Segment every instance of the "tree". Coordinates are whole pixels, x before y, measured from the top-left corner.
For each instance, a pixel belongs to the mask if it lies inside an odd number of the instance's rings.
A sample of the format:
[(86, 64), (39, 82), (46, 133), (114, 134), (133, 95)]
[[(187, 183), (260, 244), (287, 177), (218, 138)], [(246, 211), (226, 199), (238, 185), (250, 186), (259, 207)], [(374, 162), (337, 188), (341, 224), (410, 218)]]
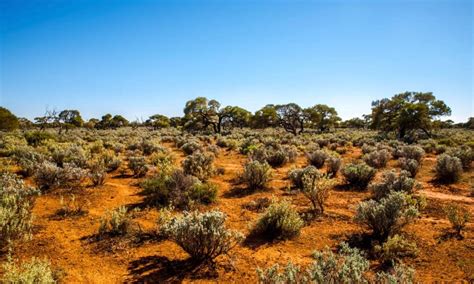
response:
[(0, 130), (3, 131), (11, 131), (16, 129), (19, 128), (19, 122), (18, 118), (7, 109), (3, 107), (0, 107)]
[(321, 132), (326, 131), (330, 128), (335, 126), (342, 119), (338, 115), (336, 109), (323, 104), (318, 104), (310, 108), (304, 110), (306, 117), (310, 126), (314, 128), (318, 128)]
[(279, 125), (285, 129), (285, 131), (289, 132), (295, 135), (297, 135), (303, 132), (306, 118), (305, 114), (300, 106), (294, 103), (290, 103), (283, 105), (276, 105), (275, 108), (278, 120)]
[(347, 120), (343, 122), (342, 121), (342, 126), (348, 128), (365, 128), (368, 126), (365, 121), (364, 119), (358, 118), (354, 118)]
[(180, 117), (171, 117), (170, 120), (170, 126), (173, 127), (177, 128), (182, 126), (183, 125), (182, 120), (184, 120)]
[(82, 127), (82, 126), (84, 122), (78, 110), (63, 110), (58, 114), (57, 119), (56, 117), (58, 123), (59, 129), (59, 133), (61, 133), (62, 129), (65, 128), (67, 133), (67, 131), (71, 128), (76, 127)]
[(463, 124), (463, 127), (470, 129), (474, 129), (474, 117), (470, 117), (467, 122)]
[(103, 116), (102, 116), (101, 120), (97, 123), (96, 123), (95, 127), (99, 129), (117, 128), (120, 127), (127, 126), (129, 125), (129, 121), (122, 116), (121, 115), (117, 115), (113, 116), (111, 114), (107, 114)]
[(394, 96), (390, 99), (386, 98), (372, 102), (372, 128), (387, 132), (396, 132), (399, 139), (402, 138), (409, 132), (421, 130), (431, 138), (431, 130), (433, 126), (433, 119), (442, 116), (451, 115), (451, 110), (442, 100), (437, 100), (431, 92), (426, 93), (418, 92), (406, 92)]
[(265, 106), (259, 110), (255, 112), (254, 116), (252, 118), (252, 123), (253, 127), (258, 128), (260, 128), (275, 127), (279, 125), (278, 121), (278, 117), (275, 106), (271, 104)]
[(170, 126), (170, 120), (167, 116), (159, 114), (157, 114), (150, 116), (150, 117), (146, 122), (147, 125), (150, 125), (155, 129), (165, 128)]

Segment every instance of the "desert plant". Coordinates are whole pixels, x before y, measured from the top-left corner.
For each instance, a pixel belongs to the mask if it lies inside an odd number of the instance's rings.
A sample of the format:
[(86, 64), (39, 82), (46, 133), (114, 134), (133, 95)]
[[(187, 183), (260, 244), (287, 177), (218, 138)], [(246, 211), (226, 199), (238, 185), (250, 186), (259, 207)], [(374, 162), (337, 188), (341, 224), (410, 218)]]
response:
[(410, 175), (407, 171), (401, 171), (398, 176), (395, 171), (391, 170), (392, 171), (385, 171), (382, 176), (382, 180), (377, 183), (371, 184), (370, 188), (374, 195), (374, 198), (378, 200), (388, 195), (390, 192), (395, 191), (403, 192), (409, 194), (413, 193), (416, 186), (416, 182)]
[(85, 212), (80, 204), (78, 204), (76, 198), (74, 194), (70, 194), (68, 201), (67, 199), (66, 201), (62, 195), (60, 199), (60, 204), (61, 208), (56, 211), (56, 215), (65, 217), (68, 216), (75, 216), (83, 214)]
[(180, 147), (182, 151), (186, 153), (184, 154), (190, 155), (199, 150), (201, 150), (202, 147), (201, 146), (198, 142), (194, 141), (191, 140), (191, 141), (184, 144)]
[(370, 182), (375, 176), (376, 170), (364, 163), (357, 164), (349, 164), (342, 169), (342, 173), (347, 183), (356, 187), (360, 189), (365, 189)]
[(298, 235), (303, 224), (303, 221), (298, 214), (287, 201), (283, 201), (279, 202), (273, 202), (260, 217), (252, 229), (252, 235), (259, 235), (271, 239), (289, 239)]
[(54, 272), (51, 268), (50, 262), (46, 260), (41, 260), (33, 257), (30, 261), (22, 263), (19, 265), (12, 261), (11, 259), (4, 264), (3, 265), (3, 271), (6, 271), (1, 279), (1, 283), (12, 284), (22, 284), (33, 283), (44, 284), (57, 283)]
[(447, 217), (453, 228), (458, 236), (462, 236), (461, 232), (469, 221), (471, 216), (470, 217), (470, 212), (466, 209), (458, 205), (454, 204), (450, 204), (444, 208), (445, 213)]
[(215, 157), (212, 153), (207, 153), (197, 152), (188, 156), (183, 160), (182, 165), (185, 174), (192, 175), (203, 181), (208, 180), (214, 173), (213, 164)]
[(409, 145), (401, 147), (399, 156), (402, 157), (409, 159), (413, 159), (420, 163), (425, 153), (425, 151), (421, 147), (414, 145)]
[(411, 177), (415, 178), (420, 168), (420, 164), (414, 159), (410, 159), (404, 158), (403, 157), (398, 160), (399, 165), (401, 169), (409, 172), (411, 176)]
[(356, 210), (355, 221), (366, 226), (371, 229), (374, 237), (384, 241), (393, 234), (398, 232), (401, 228), (415, 219), (419, 213), (418, 208), (410, 201), (410, 196), (405, 193), (396, 191), (393, 191), (379, 201), (374, 200), (370, 200), (359, 203)]
[(127, 234), (129, 232), (131, 220), (128, 214), (128, 209), (124, 206), (120, 206), (112, 211), (105, 214), (101, 219), (99, 229), (99, 235), (103, 235), (106, 234), (114, 236), (118, 236)]
[(103, 162), (99, 161), (94, 161), (89, 164), (89, 177), (94, 186), (104, 185), (107, 174), (105, 166)]
[(133, 157), (129, 157), (128, 162), (128, 168), (133, 172), (134, 176), (138, 177), (142, 177), (145, 176), (149, 169), (145, 159), (143, 156), (137, 156)]
[(352, 248), (346, 243), (342, 243), (337, 254), (335, 254), (327, 248), (325, 251), (317, 251), (313, 253), (314, 262), (313, 263), (308, 270), (310, 279), (314, 283), (365, 283), (367, 282), (364, 277), (364, 273), (369, 269), (369, 263), (360, 250), (356, 248)]
[(267, 151), (266, 158), (266, 162), (267, 160), (268, 164), (275, 168), (280, 167), (287, 163), (289, 160), (287, 153), (282, 149), (279, 149), (275, 150)]
[(37, 165), (34, 177), (34, 179), (39, 188), (43, 190), (52, 189), (62, 187), (66, 188), (69, 187), (79, 187), (86, 178), (87, 176), (87, 171), (80, 168), (78, 168), (71, 164), (65, 163), (62, 168), (55, 165), (55, 164), (48, 161), (43, 161), (43, 163)]
[(298, 188), (299, 189), (303, 188), (303, 181), (302, 179), (303, 175), (307, 174), (316, 175), (321, 175), (319, 171), (316, 167), (312, 166), (307, 166), (307, 167), (300, 169), (294, 169), (289, 171), (288, 176), (294, 187)]
[(402, 258), (407, 257), (412, 257), (416, 256), (417, 252), (418, 252), (416, 244), (408, 241), (400, 235), (397, 234), (389, 238), (381, 245), (376, 245), (374, 248), (375, 253), (380, 256), (381, 260), (386, 263), (393, 264), (401, 261)]
[(20, 178), (12, 174), (2, 173), (0, 176), (0, 249), (1, 249), (18, 239), (27, 239), (31, 236), (32, 222), (33, 217), (31, 212), (35, 198), (39, 193), (39, 191), (26, 185)]
[(217, 198), (217, 187), (215, 184), (198, 182), (192, 188), (189, 194), (189, 198), (194, 202), (195, 202), (203, 204), (210, 204), (215, 202)]
[(381, 149), (383, 150), (373, 151), (365, 155), (364, 155), (363, 159), (368, 165), (373, 167), (376, 168), (381, 168), (385, 167), (391, 156), (389, 152), (385, 149)]
[(184, 215), (174, 217), (160, 226), (160, 233), (164, 236), (174, 241), (189, 254), (191, 258), (200, 262), (211, 261), (220, 255), (226, 254), (243, 239), (243, 235), (235, 231), (230, 230), (225, 227), (225, 222), (226, 218), (225, 214), (219, 211), (212, 211), (201, 213), (195, 211), (193, 212), (185, 212)]
[(257, 272), (258, 280), (260, 284), (304, 284), (309, 283), (307, 272), (303, 270), (298, 266), (290, 262), (288, 262), (281, 272), (279, 266), (280, 265), (276, 264), (264, 270), (257, 268)]
[(318, 150), (313, 152), (307, 153), (307, 157), (309, 164), (314, 166), (319, 169), (323, 167), (325, 162), (328, 157), (328, 153), (326, 151), (322, 150)]
[(240, 181), (246, 183), (248, 188), (252, 190), (264, 188), (271, 176), (271, 168), (266, 162), (262, 163), (258, 161), (249, 161), (245, 166), (243, 173), (240, 176)]
[(474, 150), (470, 148), (472, 147), (466, 146), (461, 146), (450, 150), (447, 154), (453, 157), (459, 158), (461, 162), (464, 169), (466, 169), (470, 168), (471, 164), (474, 159)]
[(411, 283), (415, 283), (414, 279), (415, 277), (415, 270), (412, 268), (400, 263), (401, 264), (396, 264), (393, 268), (391, 272), (378, 272), (376, 275), (376, 283), (388, 284), (405, 283), (409, 284)]
[(438, 181), (444, 183), (448, 184), (456, 182), (459, 180), (463, 171), (462, 166), (461, 160), (456, 157), (452, 157), (446, 154), (443, 154), (438, 157), (435, 168), (436, 172), (436, 177)]
[(327, 172), (330, 177), (336, 177), (338, 172), (341, 167), (341, 158), (334, 156), (330, 156), (327, 160)]
[(329, 196), (329, 189), (334, 185), (334, 181), (326, 176), (322, 176), (315, 172), (311, 172), (309, 173), (304, 173), (302, 176), (302, 186), (301, 191), (306, 198), (310, 200), (312, 206), (312, 210), (315, 211), (319, 209), (320, 213), (323, 214), (326, 200)]

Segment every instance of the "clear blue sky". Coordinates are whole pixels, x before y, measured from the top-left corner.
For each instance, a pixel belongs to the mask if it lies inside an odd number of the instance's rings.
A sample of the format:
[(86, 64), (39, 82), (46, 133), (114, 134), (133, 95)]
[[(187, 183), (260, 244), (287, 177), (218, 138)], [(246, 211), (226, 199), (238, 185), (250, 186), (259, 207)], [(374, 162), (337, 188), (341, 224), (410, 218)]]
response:
[(473, 114), (473, 3), (469, 0), (390, 1), (386, 0), (263, 1), (151, 1), (17, 0), (13, 1), (1, 0), (1, 41), (0, 50), (1, 82), (0, 104), (12, 110), (17, 115), (32, 118), (43, 114), (46, 109), (79, 109), (85, 118), (98, 117), (106, 113), (121, 114), (132, 120), (159, 113), (171, 116), (181, 115), (186, 101), (199, 96), (218, 99), (223, 105), (238, 105), (254, 111), (268, 103), (295, 102), (305, 107), (320, 103), (334, 106), (344, 119), (369, 113), (371, 101), (405, 91), (431, 91), (453, 109), (453, 121), (464, 121)]

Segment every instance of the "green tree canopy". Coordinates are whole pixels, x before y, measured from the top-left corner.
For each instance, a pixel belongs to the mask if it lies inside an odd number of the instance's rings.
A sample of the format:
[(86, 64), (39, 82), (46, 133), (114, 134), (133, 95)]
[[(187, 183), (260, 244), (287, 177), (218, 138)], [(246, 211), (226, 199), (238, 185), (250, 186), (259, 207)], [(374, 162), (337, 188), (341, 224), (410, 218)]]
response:
[(3, 107), (0, 107), (0, 130), (5, 131), (11, 131), (17, 129), (19, 126), (19, 121), (17, 117), (7, 109)]

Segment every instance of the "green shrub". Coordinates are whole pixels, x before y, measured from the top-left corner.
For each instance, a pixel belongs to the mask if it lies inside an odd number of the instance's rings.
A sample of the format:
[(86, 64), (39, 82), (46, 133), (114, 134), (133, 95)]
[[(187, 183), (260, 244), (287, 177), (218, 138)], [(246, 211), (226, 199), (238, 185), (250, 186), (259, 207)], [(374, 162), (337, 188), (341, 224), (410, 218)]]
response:
[(33, 146), (37, 146), (41, 145), (44, 141), (49, 140), (55, 140), (55, 136), (52, 134), (47, 132), (41, 131), (33, 131), (29, 132), (26, 132), (24, 135), (28, 145)]
[(19, 265), (10, 260), (3, 265), (3, 270), (5, 272), (2, 278), (2, 283), (11, 284), (26, 284), (33, 283), (44, 284), (57, 283), (55, 276), (51, 268), (50, 262), (46, 260), (41, 260), (36, 258), (32, 258), (29, 262), (25, 262)]
[(370, 182), (374, 177), (376, 173), (376, 170), (369, 166), (364, 163), (357, 164), (350, 164), (346, 166), (342, 169), (342, 173), (347, 183), (360, 189), (365, 189)]
[(392, 272), (380, 272), (376, 274), (376, 283), (388, 284), (405, 283), (409, 284), (411, 283), (415, 283), (414, 279), (415, 277), (415, 270), (403, 264), (396, 264), (393, 269)]
[(341, 159), (338, 157), (332, 156), (327, 159), (327, 172), (330, 177), (336, 177), (338, 172), (341, 167)]
[(411, 177), (415, 178), (420, 168), (420, 164), (415, 160), (414, 159), (400, 158), (398, 161), (399, 165), (401, 169), (409, 172), (411, 176)]
[(188, 156), (183, 160), (182, 164), (185, 175), (186, 174), (194, 176), (203, 181), (207, 181), (214, 173), (213, 163), (215, 158), (212, 153), (207, 153), (197, 152)]
[(454, 204), (450, 204), (444, 208), (447, 217), (453, 228), (456, 232), (458, 236), (461, 236), (461, 232), (465, 227), (469, 221), (470, 219), (470, 212), (466, 209), (458, 205)]
[(456, 182), (460, 179), (462, 172), (463, 172), (461, 160), (456, 157), (452, 157), (446, 154), (443, 154), (438, 157), (435, 169), (436, 171), (436, 177), (438, 181), (444, 183), (448, 184)]
[(401, 228), (415, 219), (419, 215), (418, 208), (411, 201), (410, 196), (402, 192), (392, 191), (385, 197), (378, 201), (374, 200), (370, 200), (359, 203), (356, 212), (355, 221), (366, 226), (372, 230), (373, 236), (383, 241), (393, 234), (398, 232)]
[(310, 172), (302, 174), (302, 186), (301, 191), (306, 198), (311, 202), (313, 212), (319, 209), (321, 214), (324, 213), (325, 202), (329, 196), (329, 189), (334, 185), (334, 181), (326, 176), (322, 176), (318, 173), (314, 172)]
[(388, 237), (388, 239), (381, 245), (376, 245), (374, 248), (375, 253), (379, 255), (382, 261), (386, 263), (391, 263), (389, 264), (400, 262), (402, 258), (407, 257), (412, 257), (416, 256), (417, 252), (418, 252), (416, 244), (408, 241), (401, 236), (397, 234), (392, 237)]
[(59, 167), (55, 164), (48, 161), (45, 161), (37, 166), (35, 172), (34, 179), (36, 183), (41, 190), (55, 189), (60, 187), (65, 188), (80, 187), (87, 176), (87, 171), (76, 167), (72, 164), (65, 163), (63, 167)]
[(385, 149), (381, 149), (383, 150), (373, 151), (365, 155), (364, 155), (363, 159), (368, 165), (373, 167), (376, 168), (382, 168), (386, 166), (391, 157), (390, 153)]
[(99, 235), (103, 235), (106, 234), (114, 236), (118, 236), (125, 235), (129, 232), (131, 220), (130, 219), (127, 208), (124, 206), (120, 206), (111, 212), (104, 215), (101, 219), (99, 229)]
[(459, 159), (460, 159), (461, 162), (464, 169), (466, 169), (470, 168), (471, 164), (474, 159), (474, 150), (473, 150), (468, 146), (462, 146), (450, 150), (448, 153), (451, 157), (455, 157)]
[(198, 142), (194, 141), (190, 141), (182, 145), (181, 148), (185, 154), (189, 155), (193, 154), (193, 153), (201, 150), (202, 148), (200, 144)]
[(268, 151), (267, 154), (266, 160), (268, 163), (270, 165), (275, 168), (278, 167), (280, 167), (287, 163), (289, 159), (286, 152), (282, 149), (280, 149), (278, 150)]
[(400, 156), (409, 159), (413, 159), (420, 163), (422, 159), (425, 154), (424, 150), (421, 147), (413, 145), (408, 145), (410, 146), (404, 146), (401, 148), (401, 152)]
[(259, 235), (269, 239), (289, 239), (298, 235), (303, 225), (303, 221), (298, 214), (287, 201), (282, 201), (280, 202), (273, 202), (260, 217), (252, 229), (252, 235)]
[(6, 173), (2, 173), (0, 176), (0, 250), (17, 239), (27, 239), (31, 236), (32, 222), (33, 217), (31, 212), (35, 197), (40, 193), (37, 190), (28, 186), (19, 178), (14, 175)]
[(89, 177), (94, 186), (104, 185), (107, 174), (106, 169), (103, 162), (99, 161), (94, 161), (89, 164)]
[(303, 270), (298, 266), (290, 262), (289, 261), (281, 272), (279, 266), (280, 265), (276, 264), (264, 270), (257, 268), (258, 283), (263, 284), (295, 284), (299, 283), (301, 284), (305, 283), (309, 283), (307, 274), (305, 270)]
[(195, 202), (203, 204), (210, 204), (215, 202), (217, 198), (217, 192), (218, 190), (216, 185), (215, 184), (207, 183), (197, 183), (192, 187), (189, 198), (194, 202)]
[(183, 216), (172, 217), (172, 218), (160, 226), (160, 233), (164, 236), (174, 241), (195, 260), (200, 262), (211, 261), (222, 254), (226, 254), (242, 240), (243, 236), (238, 232), (230, 230), (225, 227), (225, 222), (226, 218), (225, 214), (219, 211), (212, 211), (201, 213), (195, 211), (193, 212), (185, 212)]
[(390, 192), (395, 191), (403, 192), (409, 194), (413, 193), (414, 189), (416, 185), (416, 181), (410, 177), (409, 173), (405, 171), (401, 171), (398, 177), (395, 171), (391, 170), (392, 171), (386, 171), (383, 173), (382, 180), (379, 182), (371, 185), (370, 188), (374, 195), (374, 198), (378, 200), (387, 196)]
[(134, 157), (129, 157), (128, 167), (133, 173), (135, 177), (141, 177), (145, 176), (149, 169), (145, 159), (143, 156), (138, 156)]
[(289, 171), (288, 176), (294, 187), (301, 189), (303, 188), (303, 181), (302, 179), (303, 175), (307, 174), (316, 175), (320, 175), (319, 171), (316, 167), (312, 166), (308, 166), (302, 169), (294, 169)]
[(307, 153), (307, 157), (309, 164), (314, 166), (319, 169), (323, 167), (326, 160), (329, 156), (327, 152), (323, 150), (318, 150), (313, 152)]
[(266, 162), (262, 163), (258, 161), (250, 161), (245, 165), (244, 172), (240, 176), (240, 181), (246, 183), (248, 189), (252, 190), (264, 188), (267, 183), (270, 179), (271, 175), (271, 168)]

